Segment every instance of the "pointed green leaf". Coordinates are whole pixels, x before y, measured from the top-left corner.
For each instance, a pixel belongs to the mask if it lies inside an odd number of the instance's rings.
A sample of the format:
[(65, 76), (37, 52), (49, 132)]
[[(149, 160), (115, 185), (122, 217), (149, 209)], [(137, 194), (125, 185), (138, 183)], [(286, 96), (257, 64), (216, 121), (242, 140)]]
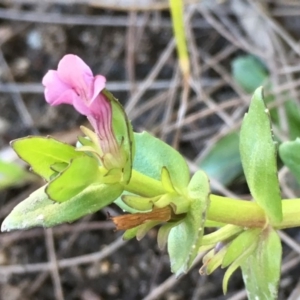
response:
[[(223, 261), (224, 255), (225, 255), (228, 248), (228, 245), (224, 245), (217, 253), (213, 253), (215, 254), (209, 259), (208, 258), (206, 269), (206, 274), (209, 275), (213, 272), (222, 264), (222, 259)], [(215, 251), (214, 249), (213, 251)]]
[(198, 171), (193, 176), (188, 186), (188, 194), (191, 202), (189, 211), (188, 211), (186, 216), (180, 224), (172, 229), (170, 232), (168, 240), (168, 250), (170, 258), (172, 271), (178, 275), (188, 271), (198, 253), (198, 250), (201, 244), (201, 241), (203, 234), (206, 215), (206, 211), (208, 207), (209, 197), (209, 192), (210, 192), (208, 179), (206, 175), (203, 171)]
[(227, 288), (229, 280), (232, 275), (236, 270), (239, 267), (245, 262), (250, 255), (254, 252), (257, 245), (257, 243), (254, 243), (248, 247), (236, 260), (232, 263), (226, 271), (224, 275), (222, 287), (223, 289), (223, 293), (226, 294), (227, 292)]
[(139, 226), (126, 230), (123, 235), (123, 239), (125, 240), (129, 240), (135, 237), (140, 226), (139, 224)]
[(52, 165), (60, 162), (69, 163), (71, 159), (82, 156), (85, 154), (76, 151), (75, 148), (67, 144), (58, 141), (50, 137), (36, 137), (32, 136), (30, 137), (22, 138), (15, 140), (11, 142), (12, 148), (16, 151), (20, 158), (29, 164), (34, 172), (42, 177), (48, 181), (49, 181), (51, 177), (54, 172), (51, 168)]
[(279, 236), (276, 231), (271, 228), (267, 228), (262, 234), (257, 247), (253, 253), (242, 265), (242, 272), (249, 300), (273, 300), (277, 299), (278, 291), (278, 286), (280, 278), (282, 248)]
[(202, 245), (206, 245), (215, 244), (221, 241), (225, 241), (232, 238), (233, 237), (243, 231), (243, 228), (235, 225), (228, 224), (213, 232), (214, 233), (207, 234), (203, 237), (202, 241)]
[(145, 223), (139, 226), (138, 225), (138, 229), (136, 233), (136, 237), (139, 242), (145, 235), (146, 235), (149, 230), (158, 225), (162, 222), (160, 221), (146, 221)]
[(222, 268), (226, 267), (229, 265), (240, 256), (253, 244), (255, 244), (258, 238), (259, 233), (261, 232), (261, 228), (252, 228), (254, 229), (249, 229), (243, 232), (236, 237), (230, 244), (222, 262)]
[(128, 196), (126, 195), (132, 196), (136, 196), (136, 195), (131, 193), (127, 191), (123, 191), (122, 195), (115, 200), (114, 203), (118, 206), (123, 210), (123, 212), (135, 213), (144, 212), (129, 206), (122, 200), (123, 195), (124, 196)]
[(68, 201), (70, 199), (74, 197), (89, 186), (94, 183), (101, 183), (101, 175), (99, 171), (99, 166), (97, 160), (91, 157), (87, 156), (83, 156), (77, 158), (72, 161), (68, 168), (67, 168), (53, 180), (49, 183), (46, 189), (46, 193), (48, 194), (49, 198), (55, 201), (60, 202)]
[(132, 208), (138, 211), (151, 211), (153, 207), (153, 203), (151, 200), (151, 198), (146, 198), (134, 195), (123, 195), (121, 199), (122, 199), (125, 204), (131, 208)]
[(171, 180), (174, 187), (180, 190), (182, 189), (186, 189), (190, 178), (190, 172), (185, 160), (183, 158), (177, 151), (165, 143), (158, 139), (145, 132), (142, 133), (136, 133), (134, 134), (136, 146), (136, 153), (134, 159), (133, 168), (137, 171), (148, 176), (157, 180), (161, 180), (161, 171), (163, 167), (166, 167), (170, 175)]
[(178, 225), (181, 221), (179, 222), (168, 222), (168, 223), (161, 226), (158, 231), (157, 238), (158, 246), (160, 250), (163, 250), (167, 244), (168, 236), (172, 228)]
[(37, 226), (50, 227), (67, 222), (71, 222), (80, 218), (86, 215), (97, 211), (113, 202), (122, 192), (123, 189), (121, 185), (117, 184), (112, 185), (100, 184), (93, 184), (88, 187), (79, 194), (68, 201), (61, 203), (54, 202), (50, 200), (45, 192), (45, 187), (42, 187), (33, 193), (25, 200), (18, 204), (6, 218), (2, 224), (1, 230), (6, 231), (29, 228)]
[(249, 110), (244, 118), (240, 134), (240, 150), (243, 167), (249, 188), (254, 199), (265, 211), (272, 223), (280, 222), (282, 219), (282, 210), (281, 197), (277, 173), (276, 149), (271, 130), (271, 125), (268, 111), (265, 106), (263, 99), (262, 88), (258, 88), (255, 92), (252, 98)]
[(188, 212), (190, 205), (190, 200), (185, 198), (184, 196), (180, 196), (177, 194), (172, 193), (174, 194), (165, 194), (160, 197), (156, 197), (157, 200), (154, 201), (154, 206), (158, 208), (162, 208), (171, 205), (175, 214), (179, 215)]
[(290, 170), (296, 178), (299, 184), (300, 184), (300, 138), (298, 138), (294, 141), (288, 141), (281, 144), (279, 148), (279, 153), (281, 158), (283, 162)]

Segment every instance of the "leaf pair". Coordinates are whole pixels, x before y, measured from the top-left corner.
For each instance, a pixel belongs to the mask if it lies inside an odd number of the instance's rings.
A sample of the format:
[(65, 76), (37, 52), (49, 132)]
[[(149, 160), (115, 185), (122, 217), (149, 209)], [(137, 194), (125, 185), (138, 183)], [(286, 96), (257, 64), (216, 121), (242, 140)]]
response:
[[(158, 242), (160, 249), (168, 242), (168, 250), (170, 257), (172, 271), (178, 275), (183, 272), (187, 272), (191, 266), (198, 252), (203, 234), (206, 212), (208, 208), (210, 188), (208, 179), (205, 173), (201, 171), (196, 172), (190, 181), (190, 176), (188, 167), (184, 159), (178, 152), (168, 145), (145, 132), (139, 134), (135, 133), (136, 151), (135, 158), (133, 164), (134, 171), (141, 173), (154, 179), (162, 182), (163, 189), (163, 193), (159, 195), (153, 195), (154, 199), (144, 198), (139, 198), (140, 202), (138, 205), (136, 196), (124, 196), (124, 202), (119, 198), (116, 203), (126, 210), (133, 212), (137, 212), (141, 209), (151, 209), (149, 200), (158, 207), (163, 207), (170, 204), (173, 208), (176, 214), (186, 213), (185, 217), (181, 220), (168, 222), (160, 227), (158, 234)], [(140, 239), (143, 235), (145, 230), (157, 225), (154, 222), (147, 225), (143, 224), (138, 227), (126, 231), (124, 237), (128, 239), (136, 236)], [(126, 201), (127, 207), (124, 204)]]
[[(266, 222), (274, 226), (282, 221), (282, 202), (277, 172), (277, 154), (276, 145), (273, 139), (268, 109), (265, 106), (261, 87), (255, 91), (252, 99), (248, 113), (244, 117), (240, 134), (240, 148), (242, 163), (244, 171), (250, 191), (256, 203), (263, 208), (267, 218)], [(268, 225), (261, 235), (256, 250), (247, 257), (241, 258), (239, 262), (235, 264), (236, 269), (241, 264), (249, 299), (276, 299), (278, 282), (280, 277), (281, 245), (280, 240), (276, 232)]]
[(19, 156), (30, 165), (32, 170), (49, 182), (45, 190), (49, 198), (58, 202), (64, 202), (74, 197), (90, 185), (92, 184), (101, 182), (101, 175), (98, 163), (96, 159), (87, 155), (83, 152), (76, 151), (75, 148), (69, 145), (58, 141), (50, 137), (45, 138), (41, 137), (29, 137), (16, 140), (12, 142), (12, 146)]
[[(2, 230), (22, 229), (37, 226), (43, 226), (47, 227), (66, 222), (73, 221), (85, 215), (96, 211), (109, 204), (117, 198), (122, 193), (123, 189), (122, 185), (118, 183), (112, 184), (107, 184), (101, 180), (103, 176), (100, 171), (98, 162), (95, 158), (88, 155), (83, 152), (76, 151), (74, 147), (60, 142), (50, 137), (45, 138), (41, 137), (30, 137), (12, 141), (13, 148), (23, 160), (30, 164), (33, 171), (48, 181), (48, 184), (30, 195), (26, 200), (17, 205), (4, 222), (2, 226)], [(53, 200), (59, 202), (54, 204)]]

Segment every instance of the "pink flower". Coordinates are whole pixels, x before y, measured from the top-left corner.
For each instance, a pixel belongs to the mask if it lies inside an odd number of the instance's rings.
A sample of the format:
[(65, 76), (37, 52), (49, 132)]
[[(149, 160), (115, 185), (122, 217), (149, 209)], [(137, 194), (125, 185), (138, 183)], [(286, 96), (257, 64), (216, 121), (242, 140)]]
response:
[(106, 78), (100, 74), (94, 77), (90, 68), (76, 55), (68, 54), (61, 59), (58, 65), (57, 71), (51, 70), (47, 72), (42, 81), (42, 82), (45, 87), (45, 99), (50, 105), (71, 104), (80, 113), (87, 116), (91, 115), (93, 113), (97, 113), (103, 100), (100, 93), (105, 88)]
[(105, 89), (106, 78), (101, 75), (94, 76), (90, 68), (76, 55), (68, 54), (61, 59), (58, 65), (57, 71), (53, 70), (48, 71), (44, 77), (42, 82), (45, 87), (45, 97), (47, 102), (51, 105), (70, 104), (80, 113), (86, 116), (90, 122), (98, 136), (98, 140), (102, 151), (102, 164), (108, 169), (114, 168), (118, 166), (122, 168), (124, 163), (124, 157), (113, 132), (112, 123), (112, 104), (102, 91)]

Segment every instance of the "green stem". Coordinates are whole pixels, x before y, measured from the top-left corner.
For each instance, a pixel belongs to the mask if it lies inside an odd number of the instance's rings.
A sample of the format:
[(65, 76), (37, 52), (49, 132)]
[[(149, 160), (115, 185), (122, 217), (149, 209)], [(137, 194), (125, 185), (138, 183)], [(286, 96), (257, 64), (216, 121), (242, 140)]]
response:
[(300, 199), (284, 199), (282, 202), (283, 219), (281, 223), (277, 224), (274, 226), (276, 229), (280, 229), (296, 227), (300, 226)]
[(184, 25), (184, 7), (183, 0), (169, 0), (172, 19), (173, 30), (176, 42), (177, 52), (178, 54), (180, 67), (185, 81), (188, 79), (190, 72), (189, 57), (187, 49), (186, 39)]
[[(264, 227), (268, 221), (264, 212), (263, 209), (254, 202), (243, 200), (237, 200), (225, 197), (210, 194), (210, 205), (207, 214), (207, 220), (216, 222), (235, 225), (243, 227)], [(128, 185), (124, 186), (125, 190), (146, 197), (153, 197), (166, 193), (160, 181), (147, 176), (133, 170), (131, 179)], [(283, 219), (281, 223), (274, 225), (276, 229), (290, 228), (300, 226), (300, 199), (282, 200)]]
[(132, 173), (130, 182), (126, 186), (125, 184), (124, 188), (126, 191), (146, 197), (152, 197), (160, 195), (165, 193), (165, 191), (163, 187), (161, 182), (157, 180), (138, 172), (132, 169)]
[(210, 205), (207, 216), (207, 219), (214, 221), (246, 227), (263, 227), (266, 223), (266, 217), (264, 211), (254, 202), (247, 201), (243, 200), (237, 200), (229, 198), (219, 196), (211, 194), (209, 199), (211, 200)]

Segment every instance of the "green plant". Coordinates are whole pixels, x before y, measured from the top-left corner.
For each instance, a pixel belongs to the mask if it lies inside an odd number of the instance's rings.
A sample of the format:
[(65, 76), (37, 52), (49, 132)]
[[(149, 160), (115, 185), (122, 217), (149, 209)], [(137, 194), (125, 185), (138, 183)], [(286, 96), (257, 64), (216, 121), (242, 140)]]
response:
[[(254, 201), (238, 200), (211, 194), (207, 175), (200, 169), (191, 178), (187, 164), (178, 152), (160, 140), (145, 132), (139, 133), (134, 132), (123, 109), (117, 100), (105, 88), (105, 78), (100, 75), (94, 76), (89, 68), (81, 59), (74, 55), (67, 55), (60, 62), (57, 71), (49, 71), (43, 79), (46, 101), (53, 105), (64, 103), (73, 105), (76, 110), (87, 116), (94, 130), (82, 127), (83, 136), (79, 137), (75, 148), (49, 137), (28, 137), (12, 141), (12, 147), (23, 160), (27, 162), (35, 173), (46, 180), (46, 184), (14, 208), (2, 224), (2, 231), (9, 231), (15, 229), (24, 229), (36, 226), (50, 227), (65, 222), (71, 222), (83, 216), (94, 212), (114, 202), (129, 214), (112, 218), (118, 230), (125, 230), (124, 239), (136, 238), (140, 239), (154, 226), (160, 226), (158, 233), (158, 244), (161, 249), (167, 244), (172, 271), (178, 275), (188, 272), (198, 252), (211, 250), (204, 256), (202, 271), (210, 275), (217, 267), (227, 268), (223, 283), (224, 294), (230, 277), (237, 268), (241, 267), (249, 299), (276, 299), (280, 272), (282, 246), (276, 230), (286, 228), (300, 226), (300, 199), (282, 200), (277, 173), (277, 145), (273, 138), (269, 112), (264, 103), (262, 87), (255, 91), (241, 127), (239, 146), (242, 166)], [(294, 148), (289, 147), (288, 151), (282, 150), (291, 160), (299, 165), (300, 158), (295, 151), (299, 146), (299, 140)], [(216, 225), (221, 228), (210, 234), (205, 234), (205, 227), (215, 227)], [(69, 64), (73, 67), (73, 74), (67, 72)]]

